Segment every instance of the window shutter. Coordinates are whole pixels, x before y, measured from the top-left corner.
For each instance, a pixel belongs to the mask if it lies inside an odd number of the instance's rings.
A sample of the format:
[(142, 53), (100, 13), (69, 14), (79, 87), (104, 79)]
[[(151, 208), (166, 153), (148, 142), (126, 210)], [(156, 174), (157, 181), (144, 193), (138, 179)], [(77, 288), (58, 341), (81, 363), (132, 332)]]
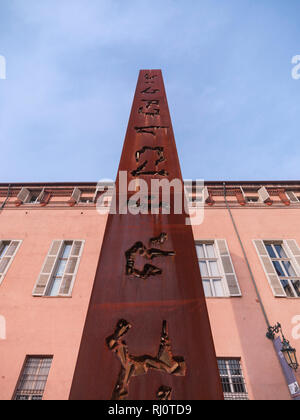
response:
[(17, 200), (23, 203), (25, 203), (28, 199), (30, 195), (30, 191), (28, 189), (24, 188), (23, 187), (17, 197)]
[(266, 202), (271, 201), (270, 198), (270, 196), (266, 188), (267, 187), (263, 187), (258, 190), (258, 193), (261, 201), (265, 203)]
[(255, 240), (253, 241), (260, 259), (272, 290), (275, 297), (286, 297), (285, 291), (284, 290), (270, 258), (263, 241), (261, 240)]
[(37, 199), (37, 202), (40, 203), (43, 201), (45, 194), (45, 188), (43, 188), (43, 189), (39, 195)]
[(33, 291), (33, 296), (42, 296), (45, 294), (49, 281), (51, 278), (59, 254), (63, 243), (63, 241), (59, 240), (55, 240), (52, 244), (49, 252), (44, 262), (44, 264), (36, 284)]
[(285, 193), (288, 197), (291, 203), (298, 203), (299, 201), (297, 197), (296, 196), (293, 191), (285, 191)]
[(235, 296), (242, 296), (241, 292), (231, 258), (226, 241), (227, 240), (216, 240), (216, 243), (223, 267), (227, 284), (229, 291), (230, 296), (234, 297)]
[(93, 197), (93, 202), (95, 203), (98, 197), (98, 193), (100, 192), (100, 189), (97, 187)]
[(11, 258), (14, 257), (17, 251), (18, 247), (20, 243), (20, 241), (11, 241), (11, 242), (7, 250), (5, 255), (11, 257)]
[[(18, 249), (21, 242), (22, 241), (18, 241), (14, 240), (15, 241), (11, 241), (9, 246), (6, 252), (4, 257), (0, 258), (0, 284), (4, 277), (17, 252)], [(4, 241), (0, 241), (0, 247), (3, 242)]]
[(205, 186), (203, 190), (203, 200), (205, 204), (210, 198), (210, 197), (207, 186)]
[(76, 203), (78, 203), (80, 200), (81, 195), (81, 191), (78, 187), (74, 188), (71, 198), (71, 202), (72, 201)]
[(4, 258), (1, 258), (0, 265), (0, 273), (3, 274), (4, 274), (6, 270), (8, 267), (9, 261), (10, 263), (10, 258), (6, 257), (2, 257)]
[(70, 296), (71, 294), (75, 279), (77, 273), (81, 255), (82, 254), (84, 241), (74, 241), (72, 247), (67, 263), (60, 289), (59, 296)]
[(300, 275), (300, 249), (296, 241), (297, 240), (285, 240), (284, 242), (288, 249), (292, 257), (298, 266), (296, 268), (298, 272), (298, 275)]

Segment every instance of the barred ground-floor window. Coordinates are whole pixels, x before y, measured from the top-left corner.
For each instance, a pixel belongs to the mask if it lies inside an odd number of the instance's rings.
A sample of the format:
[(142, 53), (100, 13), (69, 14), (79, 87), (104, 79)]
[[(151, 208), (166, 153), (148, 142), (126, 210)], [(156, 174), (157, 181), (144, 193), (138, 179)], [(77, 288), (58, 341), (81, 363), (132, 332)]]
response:
[(241, 366), (241, 363), (239, 359), (224, 359), (218, 358), (218, 365), (222, 384), (224, 395), (225, 400), (249, 400), (248, 395), (244, 378)]
[(13, 399), (16, 400), (42, 400), (44, 391), (49, 373), (51, 366), (53, 358), (51, 356), (39, 357), (31, 356), (27, 356), (18, 383)]

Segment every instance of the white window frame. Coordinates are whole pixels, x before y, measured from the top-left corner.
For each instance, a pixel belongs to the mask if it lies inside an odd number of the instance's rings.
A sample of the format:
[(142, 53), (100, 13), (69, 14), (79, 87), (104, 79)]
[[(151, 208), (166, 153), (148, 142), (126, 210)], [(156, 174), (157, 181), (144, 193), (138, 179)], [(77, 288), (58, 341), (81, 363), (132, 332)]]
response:
[(81, 201), (80, 200), (82, 194), (82, 190), (81, 190), (77, 187), (76, 186), (73, 190), (71, 197), (71, 199), (70, 200), (74, 202), (76, 204), (77, 204)]
[[(80, 264), (83, 250), (85, 243), (85, 241), (76, 239), (72, 240), (64, 239), (61, 244), (60, 249), (51, 274), (49, 278), (49, 280), (45, 289), (45, 292), (44, 297), (53, 298), (61, 297), (61, 296), (58, 292), (58, 295), (52, 296), (47, 294), (48, 291), (50, 287), (50, 283), (53, 281), (53, 277), (57, 267), (64, 245), (69, 242), (72, 242), (72, 248), (75, 242), (78, 241), (82, 242), (80, 253), (73, 275), (73, 278), (71, 283), (70, 286), (68, 295), (65, 295), (65, 297), (70, 297), (72, 294), (73, 289), (74, 285), (76, 279)], [(64, 273), (62, 276), (62, 281), (65, 274), (65, 270)], [(70, 255), (69, 255), (68, 259), (72, 256)], [(65, 269), (66, 270), (67, 265), (66, 263)], [(62, 282), (61, 283), (59, 289), (60, 289)]]
[[(61, 242), (57, 256), (49, 277), (48, 281), (45, 287), (44, 294), (40, 295), (35, 293), (35, 290), (43, 271), (44, 265), (47, 259), (49, 252), (45, 258), (40, 274), (37, 281), (35, 285), (32, 293), (33, 297), (57, 298), (67, 297), (71, 297), (73, 289), (76, 279), (82, 257), (83, 250), (85, 246), (85, 240), (81, 239), (56, 239), (51, 242), (50, 251), (55, 241)], [(72, 281), (70, 285), (69, 292), (68, 294), (63, 294), (58, 293), (58, 295), (52, 296), (47, 293), (50, 287), (51, 282), (53, 281), (53, 277), (56, 270), (58, 262), (60, 258), (64, 245), (69, 242), (72, 242), (72, 248), (75, 242), (82, 242), (80, 253), (77, 257), (78, 259), (74, 272), (72, 275), (73, 277)], [(62, 281), (65, 274), (65, 270), (62, 279)], [(72, 256), (70, 254), (69, 258)], [(66, 271), (67, 263), (65, 269)], [(60, 286), (61, 288), (61, 283)]]
[[(45, 188), (41, 189), (35, 190), (30, 190), (29, 189), (30, 193), (25, 202), (23, 203), (29, 205), (33, 205), (40, 204), (42, 200), (45, 193)], [(37, 193), (39, 193), (36, 198), (35, 201), (31, 201), (32, 197)]]
[[(224, 378), (228, 378), (228, 384), (226, 384), (230, 387), (231, 391), (232, 392), (227, 392), (223, 391), (225, 400), (249, 400), (248, 392), (244, 375), (242, 366), (241, 359), (235, 358), (219, 358), (218, 356), (217, 360), (225, 363), (226, 370), (227, 374), (225, 375), (220, 373), (221, 381), (223, 377)], [(240, 374), (238, 375), (232, 375), (230, 367), (230, 362), (234, 362), (232, 361), (238, 362), (239, 366)], [(235, 392), (234, 387), (234, 379), (240, 379), (240, 384), (244, 387), (245, 391), (246, 392)]]
[[(267, 249), (268, 255), (273, 265), (273, 261), (278, 261), (280, 265), (282, 270), (287, 274), (286, 270), (281, 261), (285, 261), (289, 262), (296, 275), (297, 276), (279, 276), (274, 266), (274, 268), (280, 282), (283, 290), (286, 295), (286, 298), (295, 298), (300, 299), (300, 296), (298, 296), (294, 288), (292, 281), (300, 280), (300, 274), (299, 269), (297, 264), (295, 264), (294, 259), (290, 252), (289, 247), (286, 245), (285, 240), (263, 240), (264, 244), (267, 250), (266, 245), (271, 245), (274, 253), (277, 254), (277, 250), (276, 250), (274, 245), (280, 245), (288, 258), (274, 258), (270, 256)], [(290, 287), (294, 294), (294, 296), (288, 296), (282, 284), (282, 281), (288, 281)]]
[[(54, 264), (53, 269), (46, 287), (44, 296), (49, 297), (58, 297), (59, 295), (59, 291), (57, 295), (51, 295), (51, 290), (53, 289), (55, 280), (57, 276), (57, 272), (58, 268), (59, 265), (62, 260), (62, 255), (64, 250), (66, 246), (70, 245), (70, 252), (67, 258), (63, 259), (67, 261), (66, 262), (63, 273), (60, 277), (60, 283), (58, 289), (59, 290), (60, 290), (65, 273), (68, 261), (70, 257), (71, 251), (74, 244), (73, 240), (67, 241), (69, 240), (63, 240), (60, 247), (56, 260)], [(70, 289), (72, 289), (74, 280), (74, 276), (75, 278), (77, 273), (79, 262), (77, 262), (73, 276), (73, 280)]]
[[(207, 298), (227, 298), (231, 297), (227, 283), (227, 282), (221, 259), (218, 248), (216, 245), (216, 240), (196, 240), (195, 242), (196, 246), (199, 245), (213, 245), (215, 256), (215, 258), (199, 258), (198, 256), (199, 270), (200, 268), (200, 261), (206, 261), (206, 263), (209, 261), (216, 261), (217, 263), (218, 268), (219, 272), (219, 276), (210, 276), (206, 277), (201, 274), (202, 282), (204, 281), (202, 280), (210, 280), (211, 288), (213, 295), (214, 293), (214, 288), (212, 282), (217, 279), (221, 279), (221, 282), (224, 294), (223, 296), (204, 296)], [(207, 263), (208, 274), (209, 272), (209, 268)]]
[[(0, 245), (1, 247), (3, 243), (8, 242), (11, 244), (13, 242), (18, 242), (17, 248), (16, 249), (14, 253), (11, 257), (9, 262), (4, 272), (0, 274), (0, 286), (3, 281), (12, 263), (16, 256), (23, 241), (18, 239), (1, 239), (0, 241)], [(2, 258), (5, 257), (5, 253), (1, 258), (0, 256), (0, 262)]]
[[(44, 196), (45, 192), (45, 188), (38, 188), (34, 189), (22, 188), (18, 196), (18, 198), (23, 203), (21, 204), (32, 205), (40, 204)], [(31, 199), (37, 192), (38, 194), (35, 200), (31, 202)], [(23, 199), (19, 197), (23, 194), (21, 193), (27, 193), (26, 197)]]

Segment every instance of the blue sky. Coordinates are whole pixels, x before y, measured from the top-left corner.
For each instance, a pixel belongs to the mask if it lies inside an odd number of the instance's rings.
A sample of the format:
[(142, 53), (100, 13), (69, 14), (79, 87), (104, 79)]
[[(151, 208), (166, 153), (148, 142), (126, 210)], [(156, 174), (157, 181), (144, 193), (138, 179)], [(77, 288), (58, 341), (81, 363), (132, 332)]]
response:
[(7, 80), (0, 80), (0, 129), (1, 161), (0, 182), (98, 181), (103, 178), (115, 179), (139, 69), (162, 68), (184, 178), (212, 180), (268, 180), (299, 179), (300, 147), (299, 143), (300, 99), (300, 80), (291, 78), (292, 56), (300, 54), (300, 0), (78, 0), (0, 0), (0, 55), (5, 56), (7, 63)]

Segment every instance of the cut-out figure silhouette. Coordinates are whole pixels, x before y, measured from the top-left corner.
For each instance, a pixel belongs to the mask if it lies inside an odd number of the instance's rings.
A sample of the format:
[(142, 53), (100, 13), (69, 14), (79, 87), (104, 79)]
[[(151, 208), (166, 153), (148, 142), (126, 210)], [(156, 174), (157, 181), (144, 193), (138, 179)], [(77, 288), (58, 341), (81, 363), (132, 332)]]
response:
[[(135, 259), (137, 255), (144, 257), (147, 259), (152, 260), (158, 257), (165, 257), (174, 256), (177, 254), (173, 251), (165, 251), (155, 248), (151, 248), (147, 249), (141, 241), (137, 241), (129, 250), (127, 250), (125, 254), (126, 258), (126, 275), (133, 275), (138, 278), (145, 279), (153, 275), (158, 275), (162, 273), (161, 269), (151, 264), (145, 264), (142, 270), (137, 269), (135, 266)], [(164, 239), (163, 242), (159, 243), (164, 243)]]
[(167, 322), (163, 320), (162, 330), (159, 349), (156, 357), (148, 355), (136, 356), (130, 354), (126, 342), (121, 340), (121, 339), (129, 330), (132, 327), (130, 323), (123, 319), (121, 319), (117, 324), (114, 332), (111, 336), (107, 337), (106, 342), (109, 349), (116, 354), (121, 364), (121, 370), (116, 384), (112, 394), (112, 400), (121, 400), (127, 398), (129, 391), (129, 384), (132, 377), (147, 374), (150, 368), (152, 369), (172, 375), (179, 376), (185, 376), (186, 372), (186, 364), (183, 357), (174, 357), (172, 353), (170, 341), (167, 330)]

